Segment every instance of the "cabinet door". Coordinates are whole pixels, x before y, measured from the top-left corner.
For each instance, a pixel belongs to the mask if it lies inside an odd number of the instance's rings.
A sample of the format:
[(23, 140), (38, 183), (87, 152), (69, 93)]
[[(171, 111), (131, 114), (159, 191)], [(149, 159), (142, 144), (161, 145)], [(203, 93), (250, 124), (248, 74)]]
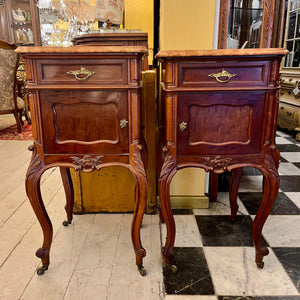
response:
[(206, 93), (182, 93), (178, 95), (177, 137), (178, 141), (178, 155), (198, 155), (207, 154), (216, 155), (224, 153), (229, 154), (255, 154), (260, 153), (263, 123), (263, 119), (265, 100), (265, 92), (249, 92), (245, 93), (241, 92), (221, 92), (212, 94)]
[(39, 96), (44, 148), (45, 154), (100, 153), (106, 153), (110, 154), (125, 153), (129, 153), (128, 146), (129, 127), (128, 112), (128, 96), (127, 91), (114, 92), (110, 91), (92, 91), (81, 90), (77, 91), (41, 91)]

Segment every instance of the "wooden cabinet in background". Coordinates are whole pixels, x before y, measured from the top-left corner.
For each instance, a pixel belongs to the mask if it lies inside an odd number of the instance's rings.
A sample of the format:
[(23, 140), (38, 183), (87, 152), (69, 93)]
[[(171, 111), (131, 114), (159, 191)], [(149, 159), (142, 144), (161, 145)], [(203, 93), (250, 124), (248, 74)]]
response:
[(33, 45), (37, 46), (41, 45), (40, 29), (37, 4), (37, 0), (2, 0), (0, 3), (0, 39), (19, 46), (25, 46)]

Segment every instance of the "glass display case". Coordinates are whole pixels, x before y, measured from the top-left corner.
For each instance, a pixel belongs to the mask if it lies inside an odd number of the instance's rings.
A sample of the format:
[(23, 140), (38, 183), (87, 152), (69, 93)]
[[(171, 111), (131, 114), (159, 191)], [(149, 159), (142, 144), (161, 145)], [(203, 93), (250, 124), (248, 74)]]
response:
[(39, 21), (37, 7), (37, 0), (3, 0), (0, 4), (0, 39), (4, 40), (10, 43), (16, 44), (17, 46), (40, 45), (40, 38)]
[(30, 1), (26, 0), (11, 0), (11, 9), (13, 22), (12, 23), (12, 27), (14, 35), (15, 40), (15, 44), (20, 45), (34, 45), (33, 27), (32, 18), (32, 14), (30, 5)]

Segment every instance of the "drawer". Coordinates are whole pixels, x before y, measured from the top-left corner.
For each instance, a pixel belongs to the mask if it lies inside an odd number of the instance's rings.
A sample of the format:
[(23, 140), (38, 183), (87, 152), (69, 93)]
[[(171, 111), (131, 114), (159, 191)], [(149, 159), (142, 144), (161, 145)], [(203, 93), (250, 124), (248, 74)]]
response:
[(68, 59), (54, 60), (49, 59), (45, 60), (41, 60), (37, 61), (37, 83), (44, 85), (95, 85), (99, 86), (116, 84), (125, 85), (128, 83), (127, 72), (128, 67), (126, 59), (90, 59), (92, 60), (84, 59)]
[(244, 93), (240, 92), (231, 93), (221, 92), (219, 93), (215, 92), (211, 94), (207, 93), (179, 93), (178, 98), (177, 133), (178, 149), (178, 155), (201, 155), (209, 153), (212, 155), (231, 154), (258, 154), (261, 150), (261, 144), (265, 102), (265, 92)]
[(268, 76), (270, 63), (265, 61), (260, 62), (232, 61), (228, 62), (224, 61), (218, 62), (212, 62), (193, 63), (178, 63), (178, 74), (180, 74), (178, 80), (178, 87), (202, 87), (207, 88), (218, 87), (222, 88), (231, 87), (268, 86)]
[(39, 98), (41, 110), (41, 118), (43, 137), (44, 150), (45, 154), (50, 154), (99, 153), (108, 154), (129, 153), (129, 139), (128, 98), (127, 90), (123, 92), (119, 91), (82, 91), (41, 91)]
[(296, 106), (300, 106), (300, 93), (296, 95), (294, 94), (293, 89), (294, 88), (290, 89), (280, 88), (279, 95), (279, 101), (291, 104)]
[(295, 106), (280, 102), (279, 101), (279, 105), (278, 118), (286, 120), (291, 122), (295, 122), (300, 124), (300, 108), (299, 106)]

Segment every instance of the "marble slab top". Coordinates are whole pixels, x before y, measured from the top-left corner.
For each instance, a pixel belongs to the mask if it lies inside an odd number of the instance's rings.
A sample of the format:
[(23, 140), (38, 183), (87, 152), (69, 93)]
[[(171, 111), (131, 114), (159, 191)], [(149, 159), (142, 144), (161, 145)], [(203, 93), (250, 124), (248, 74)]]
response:
[(147, 49), (142, 46), (85, 46), (77, 45), (79, 46), (63, 47), (50, 47), (46, 46), (26, 47), (18, 47), (15, 51), (18, 53), (22, 54), (37, 53), (35, 54), (42, 53), (53, 53), (51, 54), (58, 53), (62, 54), (85, 53), (139, 53), (147, 53)]
[(163, 50), (158, 52), (155, 58), (167, 58), (169, 59), (177, 57), (196, 57), (225, 56), (257, 56), (280, 55), (285, 55), (289, 53), (286, 49), (282, 48), (257, 48), (255, 49), (217, 49), (211, 50), (213, 49), (197, 50)]

